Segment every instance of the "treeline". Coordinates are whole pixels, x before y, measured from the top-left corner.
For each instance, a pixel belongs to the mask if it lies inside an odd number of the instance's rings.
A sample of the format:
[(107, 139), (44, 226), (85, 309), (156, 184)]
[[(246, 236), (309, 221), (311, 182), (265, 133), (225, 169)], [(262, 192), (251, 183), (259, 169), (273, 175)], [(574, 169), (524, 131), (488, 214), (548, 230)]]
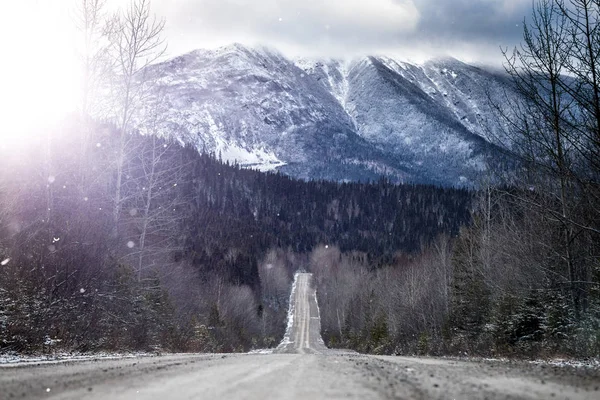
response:
[(227, 351), (273, 346), (283, 336), (291, 278), (295, 269), (308, 267), (306, 253), (319, 243), (366, 250), (372, 264), (383, 264), (398, 250), (414, 252), (441, 233), (451, 234), (469, 221), (470, 194), (466, 191), (425, 186), (395, 186), (383, 180), (372, 184), (358, 184), (297, 181), (275, 173), (267, 174), (226, 165), (212, 157), (153, 136), (128, 134), (122, 148), (118, 128), (75, 118), (43, 135), (36, 142), (2, 148), (3, 167), (0, 176), (0, 349), (26, 351), (61, 349), (95, 350), (156, 349), (184, 351)]
[[(481, 191), (473, 224), (462, 228), (458, 237), (439, 236), (420, 253), (410, 256), (399, 252), (393, 262), (374, 270), (365, 253), (341, 251), (337, 248), (318, 247), (310, 256), (310, 270), (315, 274), (322, 321), (322, 334), (327, 345), (380, 354), (459, 355), (531, 357), (550, 356), (597, 357), (600, 353), (600, 242), (597, 235), (581, 234), (571, 248), (577, 263), (576, 271), (569, 270), (560, 223), (541, 210), (532, 210), (532, 203), (541, 201), (545, 196), (530, 192), (521, 192), (513, 188)], [(545, 207), (556, 207), (556, 201), (546, 197)]]
[[(0, 350), (31, 351), (60, 349), (93, 350), (159, 349), (185, 351), (230, 351), (274, 344), (284, 330), (288, 288), (293, 269), (284, 256), (265, 251), (246, 255), (254, 268), (246, 284), (233, 280), (227, 271), (208, 271), (185, 256), (187, 243), (196, 240), (189, 228), (193, 225), (192, 198), (185, 185), (191, 181), (192, 152), (153, 137), (127, 136), (117, 214), (115, 197), (119, 135), (113, 128), (75, 120), (70, 126), (63, 126), (24, 146), (6, 146), (2, 151), (3, 167), (0, 176)], [(227, 260), (233, 265), (241, 262), (234, 253), (213, 255), (207, 262)]]
[[(289, 249), (299, 254), (311, 251), (316, 245), (325, 243), (339, 246), (344, 251), (361, 251), (368, 254), (371, 262), (376, 265), (390, 259), (398, 251), (417, 252), (441, 233), (456, 235), (461, 227), (471, 221), (472, 193), (466, 190), (420, 185), (395, 185), (383, 178), (371, 184), (318, 181), (300, 181), (275, 173), (263, 173), (222, 164), (209, 155), (202, 155), (192, 167), (194, 208), (195, 237), (206, 237), (211, 243), (202, 242), (194, 255), (201, 258), (206, 252), (213, 252), (213, 246), (224, 249), (236, 248), (236, 243), (249, 243), (263, 250), (272, 246)], [(202, 234), (214, 227), (219, 228), (207, 235)], [(230, 228), (223, 231), (223, 225)]]

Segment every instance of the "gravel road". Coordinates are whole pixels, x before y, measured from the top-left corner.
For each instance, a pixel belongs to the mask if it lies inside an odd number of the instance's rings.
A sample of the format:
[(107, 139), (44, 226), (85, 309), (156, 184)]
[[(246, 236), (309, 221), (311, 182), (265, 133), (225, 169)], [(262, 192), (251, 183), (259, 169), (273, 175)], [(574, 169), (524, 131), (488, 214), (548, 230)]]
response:
[(327, 399), (332, 398), (383, 399), (600, 399), (600, 370), (589, 368), (575, 368), (515, 362), (481, 361), (477, 362), (446, 359), (366, 356), (347, 351), (325, 349), (319, 334), (320, 326), (318, 308), (310, 274), (299, 274), (292, 297), (292, 310), (293, 320), (282, 343), (272, 354), (239, 354), (175, 355), (116, 360), (69, 361), (60, 363), (8, 365), (0, 366), (0, 399)]

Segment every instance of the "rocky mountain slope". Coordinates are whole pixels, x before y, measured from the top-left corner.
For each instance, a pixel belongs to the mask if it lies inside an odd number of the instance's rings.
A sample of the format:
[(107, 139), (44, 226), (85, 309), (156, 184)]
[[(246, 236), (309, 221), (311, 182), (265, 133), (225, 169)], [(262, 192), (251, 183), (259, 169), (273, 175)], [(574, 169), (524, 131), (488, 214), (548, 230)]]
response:
[[(223, 159), (263, 170), (275, 169), (298, 178), (349, 181), (376, 179), (385, 175), (398, 182), (415, 182), (459, 186), (475, 184), (488, 165), (500, 162), (505, 158), (496, 134), (486, 127), (492, 113), (487, 98), (508, 90), (509, 84), (503, 75), (465, 64), (455, 59), (438, 59), (419, 65), (384, 57), (366, 57), (350, 61), (290, 59), (271, 49), (247, 47), (235, 44), (215, 50), (198, 50), (151, 67), (147, 73), (155, 85), (154, 98), (158, 100), (149, 109), (161, 134), (195, 146), (201, 151), (212, 152)], [(138, 127), (144, 132), (146, 123)]]

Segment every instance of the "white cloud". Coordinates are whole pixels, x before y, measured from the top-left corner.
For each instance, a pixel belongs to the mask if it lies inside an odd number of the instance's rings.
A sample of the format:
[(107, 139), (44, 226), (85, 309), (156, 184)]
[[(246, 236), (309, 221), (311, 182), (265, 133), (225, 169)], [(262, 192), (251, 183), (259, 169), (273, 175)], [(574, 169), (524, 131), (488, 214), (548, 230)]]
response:
[(251, 43), (264, 42), (277, 46), (322, 52), (339, 52), (358, 51), (389, 44), (396, 41), (400, 36), (413, 32), (419, 23), (420, 14), (412, 0), (246, 0), (154, 0), (153, 5), (156, 11), (167, 18), (169, 36), (175, 38), (176, 44), (171, 40), (171, 50), (176, 53), (182, 48), (190, 49), (205, 46), (219, 45), (235, 41)]
[[(198, 48), (219, 46), (235, 42), (273, 46), (285, 52), (307, 55), (320, 54), (334, 56), (372, 53), (441, 53), (462, 54), (471, 59), (499, 57), (499, 47), (512, 47), (522, 39), (522, 20), (531, 10), (532, 0), (151, 0), (153, 10), (167, 20), (166, 38), (169, 44), (169, 55), (175, 55)], [(131, 0), (108, 0), (112, 6), (128, 4)]]

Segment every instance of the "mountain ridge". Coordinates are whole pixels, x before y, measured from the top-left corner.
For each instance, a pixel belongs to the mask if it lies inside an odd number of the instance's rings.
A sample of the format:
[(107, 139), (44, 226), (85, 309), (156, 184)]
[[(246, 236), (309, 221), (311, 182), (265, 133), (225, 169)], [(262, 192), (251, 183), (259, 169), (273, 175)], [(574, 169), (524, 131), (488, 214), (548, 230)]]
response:
[[(489, 88), (497, 92), (509, 88), (508, 81), (499, 75), (451, 58), (438, 58), (419, 65), (384, 56), (366, 56), (351, 60), (287, 58), (278, 51), (264, 47), (248, 47), (238, 43), (211, 50), (200, 49), (149, 67), (147, 76), (155, 85), (154, 100), (161, 108), (151, 110), (160, 119), (158, 134), (176, 139), (201, 151), (217, 153), (222, 159), (263, 170), (277, 170), (300, 179), (323, 179), (339, 181), (366, 181), (385, 176), (396, 182), (432, 183), (444, 186), (473, 186), (490, 163), (503, 162), (502, 146), (483, 124), (493, 111), (486, 102)], [(144, 118), (140, 118), (139, 129), (143, 131)]]

